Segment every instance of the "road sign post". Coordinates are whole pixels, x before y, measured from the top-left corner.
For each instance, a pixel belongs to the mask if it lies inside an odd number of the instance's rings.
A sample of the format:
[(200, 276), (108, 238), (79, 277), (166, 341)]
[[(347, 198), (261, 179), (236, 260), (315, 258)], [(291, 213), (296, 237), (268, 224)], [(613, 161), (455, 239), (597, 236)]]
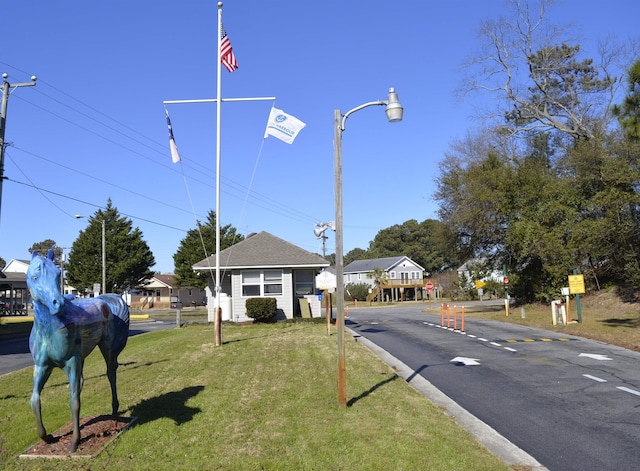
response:
[(431, 294), (434, 288), (434, 286), (432, 282), (427, 282), (425, 286), (428, 292), (429, 304), (429, 310), (431, 310), (432, 302), (432, 298)]

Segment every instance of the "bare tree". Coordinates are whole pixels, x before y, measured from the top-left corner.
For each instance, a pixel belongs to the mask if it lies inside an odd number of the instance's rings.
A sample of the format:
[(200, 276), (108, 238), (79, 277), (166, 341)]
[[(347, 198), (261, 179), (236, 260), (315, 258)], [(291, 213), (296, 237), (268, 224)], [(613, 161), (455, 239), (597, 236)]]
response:
[(488, 112), (483, 112), (483, 117), (496, 121), (503, 134), (512, 135), (520, 132), (558, 130), (577, 139), (592, 139), (611, 117), (609, 111), (625, 70), (630, 63), (630, 49), (614, 45), (611, 40), (600, 45), (598, 64), (592, 58), (580, 58), (581, 46), (569, 36), (569, 27), (557, 27), (547, 22), (546, 15), (555, 0), (507, 0), (511, 17), (482, 21), (480, 29), (481, 49), (466, 61), (466, 77), (460, 90), (464, 94), (475, 91), (487, 92), (499, 98), (498, 105)]

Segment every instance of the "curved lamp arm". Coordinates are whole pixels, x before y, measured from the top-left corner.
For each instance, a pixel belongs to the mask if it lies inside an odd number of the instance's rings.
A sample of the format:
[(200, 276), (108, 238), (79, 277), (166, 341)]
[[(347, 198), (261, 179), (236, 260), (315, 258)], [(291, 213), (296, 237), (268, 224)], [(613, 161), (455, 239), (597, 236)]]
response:
[(341, 119), (340, 130), (344, 131), (346, 127), (346, 119), (353, 113), (370, 106), (386, 105), (387, 107), (386, 112), (389, 122), (396, 122), (402, 120), (403, 112), (403, 108), (399, 101), (398, 96), (394, 88), (390, 88), (387, 101), (381, 101), (383, 100), (369, 102), (356, 107), (346, 112)]

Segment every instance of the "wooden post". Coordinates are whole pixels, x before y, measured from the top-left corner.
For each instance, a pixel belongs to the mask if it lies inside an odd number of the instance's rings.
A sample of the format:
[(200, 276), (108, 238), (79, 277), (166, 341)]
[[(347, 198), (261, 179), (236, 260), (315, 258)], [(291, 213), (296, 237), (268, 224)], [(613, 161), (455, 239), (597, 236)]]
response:
[(330, 302), (330, 295), (328, 290), (324, 290), (325, 304), (325, 312), (327, 331), (327, 335), (329, 336), (331, 331), (330, 328), (331, 319)]

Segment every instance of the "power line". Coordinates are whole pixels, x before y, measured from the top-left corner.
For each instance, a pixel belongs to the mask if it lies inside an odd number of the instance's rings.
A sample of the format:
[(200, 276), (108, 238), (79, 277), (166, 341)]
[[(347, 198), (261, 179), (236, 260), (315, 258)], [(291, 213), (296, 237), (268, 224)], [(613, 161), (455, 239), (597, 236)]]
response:
[[(56, 192), (39, 187), (32, 184), (23, 182), (6, 177), (6, 180), (14, 183), (33, 188), (39, 191), (44, 192), (63, 198), (71, 200), (100, 209), (106, 210), (107, 209), (103, 206), (92, 203), (76, 198), (72, 197)], [(187, 230), (180, 228), (161, 223), (137, 216), (129, 214), (119, 211), (119, 213), (130, 218), (138, 220), (147, 222), (155, 225), (164, 227), (172, 229), (183, 232), (188, 232)]]

